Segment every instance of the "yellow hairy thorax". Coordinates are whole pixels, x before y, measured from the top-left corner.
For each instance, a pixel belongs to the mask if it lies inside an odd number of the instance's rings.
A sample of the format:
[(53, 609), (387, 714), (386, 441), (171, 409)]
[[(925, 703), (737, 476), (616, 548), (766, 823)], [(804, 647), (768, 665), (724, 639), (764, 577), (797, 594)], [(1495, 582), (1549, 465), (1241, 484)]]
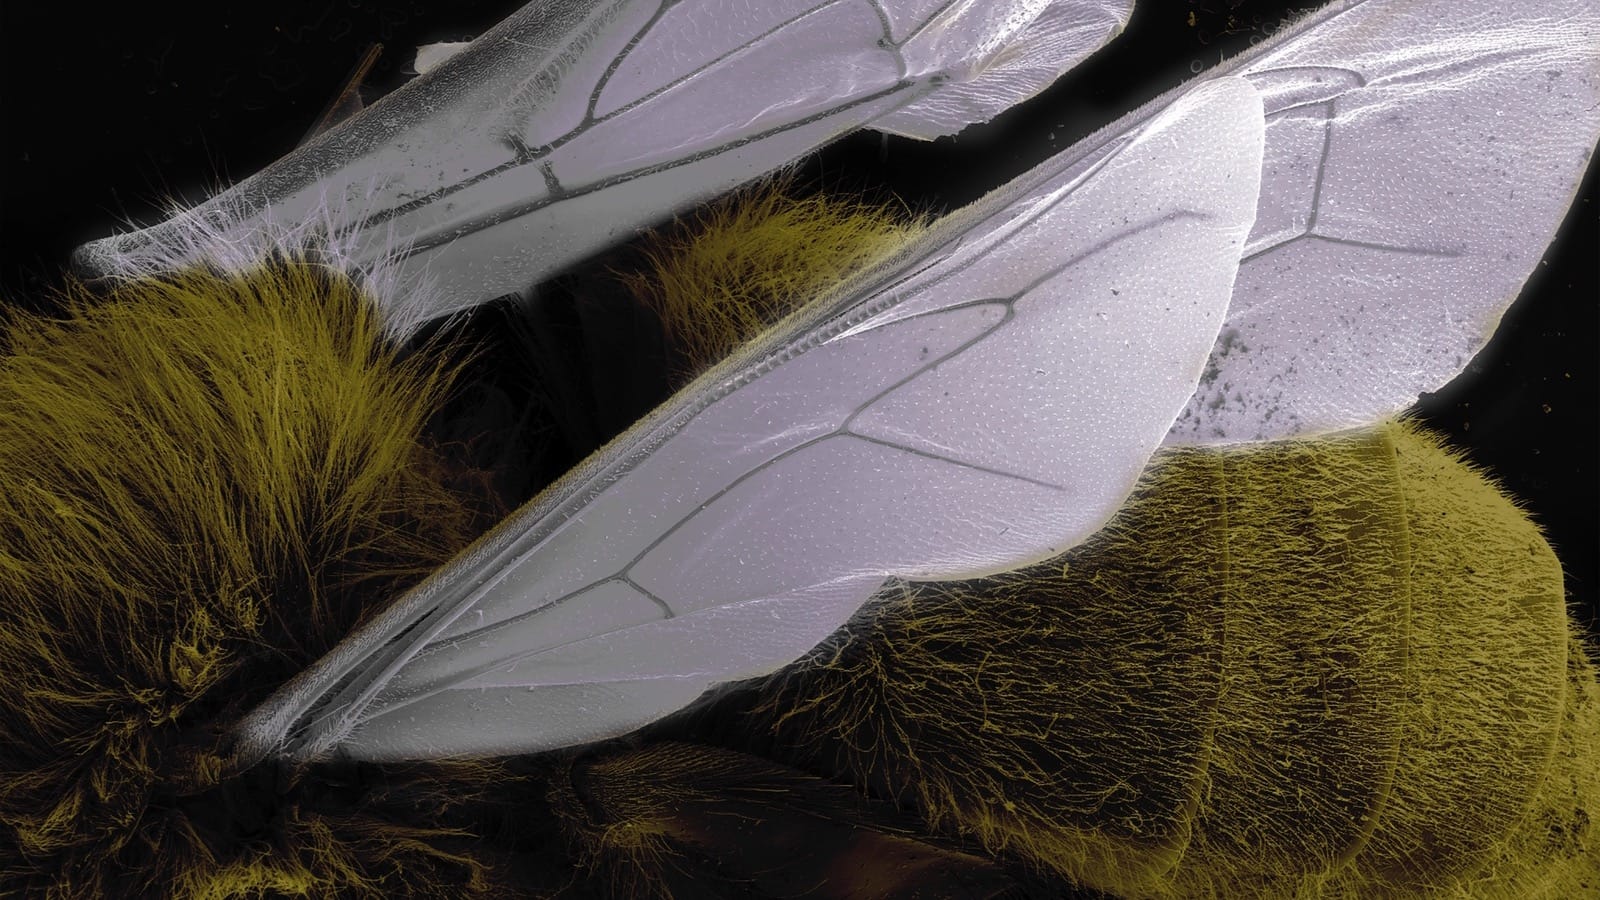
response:
[(302, 804), (318, 787), (295, 776), (227, 771), (225, 726), (386, 602), (462, 548), (476, 529), (469, 506), (444, 486), (443, 460), (419, 440), (429, 415), (445, 398), (451, 367), (421, 355), (403, 359), (385, 342), (372, 300), (354, 280), (311, 262), (285, 257), (237, 273), (198, 269), (123, 282), (99, 297), (80, 284), (67, 287), (64, 318), (16, 316), (7, 323), (0, 372), (0, 593), (0, 662), (9, 680), (0, 721), (0, 860), (4, 873), (61, 896), (252, 896), (269, 889), (293, 894), (312, 884), (325, 893), (471, 876), (478, 864), (445, 848), (452, 830), (382, 808), (451, 805), (440, 784), (366, 791), (365, 804), (316, 811)]
[(659, 316), (666, 337), (688, 365), (679, 378), (717, 362), (828, 287), (892, 255), (928, 224), (925, 216), (828, 194), (795, 195), (792, 183), (782, 180), (707, 206), (689, 218), (648, 234), (642, 249), (647, 264), (636, 270), (613, 273), (636, 299)]

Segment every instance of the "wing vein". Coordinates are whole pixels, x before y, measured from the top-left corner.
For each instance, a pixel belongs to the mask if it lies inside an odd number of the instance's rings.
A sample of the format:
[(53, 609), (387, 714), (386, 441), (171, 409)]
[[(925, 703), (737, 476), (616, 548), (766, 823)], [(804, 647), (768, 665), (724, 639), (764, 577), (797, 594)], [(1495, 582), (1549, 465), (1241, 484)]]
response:
[(1069, 491), (1066, 486), (1025, 475), (958, 459), (892, 441), (858, 433), (851, 432), (844, 436), (854, 438), (883, 447), (904, 452), (934, 461), (946, 463), (971, 470), (995, 475), (1062, 492)]

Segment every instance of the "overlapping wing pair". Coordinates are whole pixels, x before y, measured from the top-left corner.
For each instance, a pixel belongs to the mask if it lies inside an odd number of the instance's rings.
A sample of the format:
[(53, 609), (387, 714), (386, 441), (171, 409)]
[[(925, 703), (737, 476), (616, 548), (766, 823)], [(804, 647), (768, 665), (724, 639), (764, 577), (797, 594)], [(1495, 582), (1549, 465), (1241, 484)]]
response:
[[(1371, 0), (1331, 6), (1216, 74), (1156, 100), (937, 226), (911, 249), (814, 303), (689, 385), (277, 693), (239, 727), (240, 755), (387, 759), (542, 750), (621, 734), (690, 703), (711, 685), (770, 672), (822, 640), (889, 578), (954, 579), (1016, 568), (1073, 546), (1112, 515), (1159, 443), (1253, 440), (1346, 428), (1397, 410), (1451, 377), (1484, 342), (1559, 225), (1600, 131), (1600, 7), (1585, 0), (1549, 0), (1519, 11), (1516, 25), (1482, 2)], [(723, 189), (859, 124), (928, 137), (985, 117), (1032, 92), (1120, 25), (1127, 10), (1102, 3), (879, 2), (809, 4), (671, 3), (533, 4), (417, 84), (416, 93), (381, 104), (195, 214), (308, 214), (328, 192), (362, 212), (336, 220), (361, 253), (382, 253), (374, 228), (403, 228), (407, 260), (437, 275), (445, 312), (525, 284), (683, 201)], [(163, 241), (159, 230), (98, 246), (89, 257), (112, 261)], [(749, 88), (800, 84), (775, 100)]]

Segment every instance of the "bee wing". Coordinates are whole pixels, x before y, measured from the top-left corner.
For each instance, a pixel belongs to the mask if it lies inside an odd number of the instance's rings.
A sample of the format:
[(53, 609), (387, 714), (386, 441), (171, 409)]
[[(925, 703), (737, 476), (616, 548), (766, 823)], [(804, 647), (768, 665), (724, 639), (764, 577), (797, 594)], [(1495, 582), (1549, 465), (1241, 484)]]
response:
[[(535, 0), (426, 74), (235, 187), (168, 222), (80, 247), (75, 263), (90, 274), (113, 274), (187, 259), (186, 235), (200, 230), (242, 235), (246, 259), (260, 249), (248, 236), (273, 231), (267, 224), (311, 222), (327, 232), (336, 252), (358, 267), (398, 255), (402, 274), (427, 272), (426, 303), (394, 314), (411, 323), (479, 304), (530, 285), (690, 203), (724, 192), (846, 133), (885, 118), (899, 131), (929, 136), (951, 132), (1024, 98), (1101, 45), (1122, 28), (1132, 0), (583, 0)], [(1051, 58), (1049, 68), (1023, 61)]]
[(1374, 2), (1330, 6), (1282, 40), (1263, 46), (1227, 70), (1248, 80), (1262, 92), (1268, 120), (1261, 203), (1229, 313), (1204, 379), (1167, 440), (1176, 444), (1232, 443), (1341, 430), (1392, 415), (1453, 378), (1489, 339), (1561, 224), (1600, 137), (1600, 4), (1590, 0), (1549, 0), (1516, 6), (1454, 0)]
[(1074, 148), (942, 223), (908, 253), (805, 309), (680, 392), (280, 691), (240, 726), (241, 754), (313, 757), (333, 751), (376, 759), (533, 751), (620, 735), (687, 704), (715, 684), (771, 672), (833, 633), (889, 577), (948, 579), (1000, 572), (1059, 553), (1098, 529), (1120, 505), (1196, 382), (1224, 312), (1259, 187), (1262, 118), (1256, 91), (1240, 78), (1206, 83), (1133, 128)]
[[(1012, 106), (1034, 96), (1122, 30), (1134, 3), (1101, 3), (1054, 2), (1044, 8), (1028, 25), (1009, 34), (1005, 44), (986, 57), (982, 72), (950, 84), (905, 107), (874, 119), (867, 128), (925, 140), (956, 133), (965, 126), (987, 121)], [(948, 19), (985, 13), (994, 17), (999, 10), (974, 2), (959, 6), (952, 4)], [(923, 38), (929, 45), (950, 40), (947, 35)], [(933, 35), (935, 27), (944, 32), (948, 26), (932, 22), (923, 29)]]

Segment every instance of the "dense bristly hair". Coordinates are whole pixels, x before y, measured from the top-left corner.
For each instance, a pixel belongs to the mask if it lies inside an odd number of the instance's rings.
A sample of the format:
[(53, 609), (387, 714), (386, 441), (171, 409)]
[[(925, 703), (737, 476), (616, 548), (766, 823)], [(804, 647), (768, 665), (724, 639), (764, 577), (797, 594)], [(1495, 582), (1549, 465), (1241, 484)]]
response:
[(825, 900), (934, 896), (1011, 897), (1016, 882), (992, 861), (928, 838), (920, 823), (880, 802), (867, 800), (845, 786), (763, 758), (703, 744), (659, 741), (579, 760), (551, 782), (548, 796), (579, 871), (605, 896), (702, 898), (803, 897)]
[(1063, 557), (1028, 570), (971, 583), (917, 586), (884, 600), (809, 660), (766, 683), (756, 719), (776, 729), (779, 758), (850, 777), (921, 812), (935, 829), (976, 838), (993, 853), (1129, 897), (1557, 897), (1594, 889), (1597, 833), (1595, 670), (1578, 644), (1569, 645), (1560, 567), (1535, 525), (1482, 475), (1409, 423), (1367, 433), (1232, 452), (1178, 451), (1158, 457), (1128, 505), (1097, 537)]
[(927, 225), (927, 216), (824, 193), (800, 195), (790, 179), (779, 179), (702, 208), (694, 214), (648, 234), (642, 248), (648, 263), (639, 270), (614, 273), (640, 302), (658, 313), (668, 340), (674, 344), (689, 375), (720, 360), (743, 343), (814, 297), (821, 289), (890, 256)]
[(187, 208), (176, 199), (168, 203), (164, 213), (174, 227), (144, 232), (148, 242), (124, 250), (111, 242), (96, 243), (89, 269), (109, 274), (102, 280), (134, 283), (196, 268), (244, 273), (265, 259), (287, 251), (314, 258), (328, 269), (359, 279), (368, 295), (380, 308), (379, 326), (395, 341), (405, 341), (425, 323), (427, 310), (438, 307), (438, 289), (425, 274), (407, 274), (400, 262), (408, 246), (388, 225), (351, 228), (348, 223), (366, 221), (372, 199), (369, 190), (323, 198), (304, 217), (291, 219), (280, 216), (272, 207), (254, 208), (240, 199), (203, 213)]
[(0, 372), (0, 584), (0, 659), (8, 684), (0, 717), (0, 855), (7, 875), (35, 892), (63, 896), (158, 893), (202, 897), (266, 891), (388, 894), (397, 888), (470, 882), (482, 866), (450, 845), (457, 835), (429, 824), (432, 813), (469, 801), (436, 779), (344, 771), (346, 801), (319, 810), (294, 774), (267, 767), (242, 775), (228, 771), (222, 734), (230, 721), (332, 646), (356, 623), (459, 550), (479, 526), (462, 500), (441, 486), (442, 461), (418, 441), (428, 417), (445, 396), (450, 370), (422, 355), (403, 360), (385, 340), (372, 299), (353, 280), (305, 259), (279, 257), (235, 272), (203, 266), (125, 281), (103, 298), (69, 285), (64, 319), (15, 316), (6, 329)]

